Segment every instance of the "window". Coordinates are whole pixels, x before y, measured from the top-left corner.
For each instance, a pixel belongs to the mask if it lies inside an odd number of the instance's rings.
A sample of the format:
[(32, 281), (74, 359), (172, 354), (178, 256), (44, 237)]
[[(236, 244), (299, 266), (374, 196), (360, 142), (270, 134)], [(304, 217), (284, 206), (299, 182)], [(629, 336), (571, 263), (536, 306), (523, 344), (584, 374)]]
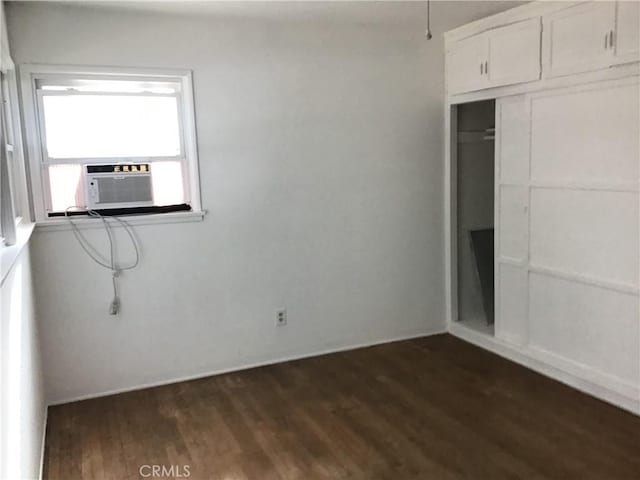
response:
[(3, 106), (5, 122), (4, 132), (7, 155), (8, 171), (10, 179), (14, 213), (16, 222), (19, 223), (23, 220), (29, 219), (25, 168), (22, 147), (20, 127), (17, 121), (20, 117), (17, 108), (17, 84), (15, 70), (10, 70), (0, 74), (2, 102)]
[(15, 121), (20, 117), (17, 113), (17, 86), (15, 70), (11, 68), (0, 71), (0, 133), (1, 137), (0, 148), (0, 236), (4, 245), (13, 245), (16, 240), (16, 226), (24, 219), (29, 219), (28, 206), (26, 196), (26, 184), (19, 123)]
[[(36, 221), (63, 216), (69, 208), (105, 210), (117, 208), (118, 213), (147, 213), (190, 210), (200, 211), (191, 80), (189, 72), (158, 72), (106, 71), (102, 69), (75, 71), (65, 68), (26, 66), (21, 70), (25, 100), (25, 115), (32, 114), (35, 134), (30, 153)], [(94, 183), (90, 172), (118, 172), (118, 176)], [(141, 174), (143, 164), (146, 181), (118, 182), (128, 174)], [(149, 190), (152, 196), (135, 204), (138, 192), (141, 200)], [(109, 203), (101, 203), (100, 199), (109, 196)], [(99, 189), (108, 184), (109, 192)], [(119, 188), (123, 196), (118, 197)]]

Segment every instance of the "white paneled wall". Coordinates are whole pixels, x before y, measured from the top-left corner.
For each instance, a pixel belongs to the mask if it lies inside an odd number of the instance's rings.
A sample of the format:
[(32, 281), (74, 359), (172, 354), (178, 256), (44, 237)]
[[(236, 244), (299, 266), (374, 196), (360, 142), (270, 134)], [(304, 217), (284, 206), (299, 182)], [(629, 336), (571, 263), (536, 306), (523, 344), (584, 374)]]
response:
[(638, 360), (638, 296), (583, 283), (542, 274), (532, 273), (530, 277), (530, 343), (537, 348), (552, 353), (565, 360), (576, 364), (586, 371), (591, 371), (604, 377), (609, 377), (613, 387), (617, 384), (628, 384), (627, 391), (632, 391), (632, 386), (637, 386), (639, 381)]
[(536, 266), (548, 268), (568, 274), (574, 274), (606, 283), (611, 283), (631, 288), (638, 287), (638, 218), (637, 213), (638, 193), (591, 190), (533, 188), (531, 195), (531, 263)]
[(637, 185), (639, 152), (638, 147), (638, 113), (639, 97), (637, 83), (626, 83), (620, 84), (610, 83), (603, 85), (594, 84), (573, 89), (554, 90), (540, 94), (532, 98), (531, 107), (532, 130), (531, 135), (531, 176), (533, 181), (558, 184), (563, 186), (572, 185), (602, 186), (609, 188), (620, 186), (633, 187)]
[(637, 76), (627, 79), (552, 90), (499, 100), (497, 106), (498, 157), (497, 224), (497, 300), (496, 337), (510, 344), (523, 346), (537, 358), (593, 381), (630, 398), (636, 397), (640, 383), (640, 314), (638, 298), (640, 257), (638, 176), (639, 172), (640, 107)]

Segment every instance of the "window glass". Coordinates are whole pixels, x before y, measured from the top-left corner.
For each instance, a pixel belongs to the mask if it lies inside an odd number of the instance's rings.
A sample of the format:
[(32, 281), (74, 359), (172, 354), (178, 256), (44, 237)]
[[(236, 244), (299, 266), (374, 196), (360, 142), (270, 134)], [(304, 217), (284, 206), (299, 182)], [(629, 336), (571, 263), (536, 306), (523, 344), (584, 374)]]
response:
[(52, 210), (58, 212), (64, 212), (67, 208), (77, 206), (82, 208), (85, 204), (84, 186), (82, 179), (82, 165), (78, 164), (61, 164), (59, 165), (50, 165), (48, 168), (48, 174), (50, 183), (51, 201)]
[(81, 158), (177, 156), (181, 154), (177, 99), (173, 96), (104, 95), (80, 94), (68, 94), (48, 95), (44, 94), (42, 99), (47, 153), (49, 158), (58, 159)]
[(153, 196), (155, 205), (172, 205), (184, 203), (185, 199), (183, 189), (182, 166), (181, 162), (175, 161), (164, 161), (160, 162), (155, 162), (151, 164)]

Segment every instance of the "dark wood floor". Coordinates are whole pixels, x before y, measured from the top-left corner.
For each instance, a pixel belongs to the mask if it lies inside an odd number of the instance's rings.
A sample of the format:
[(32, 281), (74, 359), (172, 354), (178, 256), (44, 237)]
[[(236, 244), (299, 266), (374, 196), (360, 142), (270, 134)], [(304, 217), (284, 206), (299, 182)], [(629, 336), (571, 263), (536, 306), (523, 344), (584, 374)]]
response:
[(165, 466), (164, 477), (225, 480), (316, 479), (543, 479), (640, 479), (640, 418), (609, 405), (447, 335), (442, 335), (318, 357), (50, 408), (46, 446), (45, 479), (152, 479), (152, 465)]

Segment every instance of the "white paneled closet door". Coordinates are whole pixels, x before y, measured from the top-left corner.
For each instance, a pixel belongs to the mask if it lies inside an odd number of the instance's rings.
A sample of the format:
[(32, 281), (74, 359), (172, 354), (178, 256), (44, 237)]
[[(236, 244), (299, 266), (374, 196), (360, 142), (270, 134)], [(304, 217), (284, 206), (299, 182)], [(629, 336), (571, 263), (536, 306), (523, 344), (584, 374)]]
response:
[(640, 105), (638, 77), (628, 79), (580, 86), (529, 95), (530, 129), (528, 324), (527, 339), (529, 348), (542, 359), (610, 387), (626, 395), (637, 396), (640, 383), (640, 308), (638, 296), (640, 255), (639, 219)]
[(529, 103), (525, 95), (498, 99), (496, 106), (496, 172), (495, 245), (496, 299), (495, 336), (499, 339), (513, 344), (522, 345), (526, 343), (528, 332), (528, 264), (529, 234), (529, 140), (530, 136)]

